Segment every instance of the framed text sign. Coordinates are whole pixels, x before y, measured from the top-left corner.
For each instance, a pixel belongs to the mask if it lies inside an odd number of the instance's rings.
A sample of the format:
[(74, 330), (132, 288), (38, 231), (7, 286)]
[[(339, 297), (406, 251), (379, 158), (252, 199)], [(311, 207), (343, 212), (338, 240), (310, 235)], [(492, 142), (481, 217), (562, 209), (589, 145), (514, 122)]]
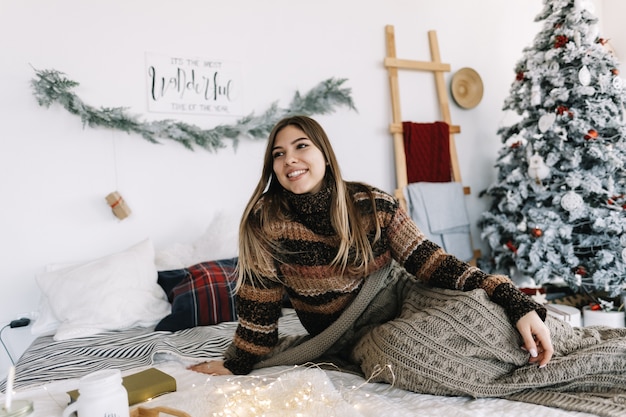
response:
[(198, 58), (190, 58), (150, 53), (146, 53), (146, 77), (148, 105), (148, 111), (155, 112), (203, 114), (240, 116), (243, 112), (241, 85), (241, 67), (240, 63)]

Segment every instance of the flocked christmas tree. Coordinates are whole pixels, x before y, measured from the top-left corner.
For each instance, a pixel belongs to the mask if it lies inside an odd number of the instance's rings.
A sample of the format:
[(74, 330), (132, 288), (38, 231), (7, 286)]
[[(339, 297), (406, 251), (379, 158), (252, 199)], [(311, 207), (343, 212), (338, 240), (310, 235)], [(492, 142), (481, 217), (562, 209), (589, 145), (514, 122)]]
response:
[(497, 181), (482, 193), (491, 197), (491, 208), (480, 217), (481, 237), (488, 242), (491, 252), (482, 259), (480, 266), (487, 271), (531, 277), (538, 286), (553, 283), (566, 283), (576, 291), (616, 296), (626, 287), (626, 143), (623, 103), (626, 96), (618, 70), (618, 61), (599, 35), (598, 22), (586, 2), (575, 0), (545, 0), (545, 7), (535, 20), (544, 22), (532, 45), (524, 49), (523, 56), (517, 63), (509, 97), (505, 101), (504, 110), (516, 112), (518, 121), (497, 131), (503, 143), (496, 164), (498, 170)]

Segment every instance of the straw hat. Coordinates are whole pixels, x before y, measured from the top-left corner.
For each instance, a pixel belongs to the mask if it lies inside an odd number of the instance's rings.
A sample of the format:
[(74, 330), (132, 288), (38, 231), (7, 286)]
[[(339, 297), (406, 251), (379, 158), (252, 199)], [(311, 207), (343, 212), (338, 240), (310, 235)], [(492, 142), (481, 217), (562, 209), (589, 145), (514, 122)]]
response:
[(470, 68), (462, 68), (453, 75), (451, 82), (451, 89), (452, 95), (456, 103), (461, 107), (470, 109), (477, 106), (481, 100), (483, 95), (483, 83), (478, 73), (474, 70)]

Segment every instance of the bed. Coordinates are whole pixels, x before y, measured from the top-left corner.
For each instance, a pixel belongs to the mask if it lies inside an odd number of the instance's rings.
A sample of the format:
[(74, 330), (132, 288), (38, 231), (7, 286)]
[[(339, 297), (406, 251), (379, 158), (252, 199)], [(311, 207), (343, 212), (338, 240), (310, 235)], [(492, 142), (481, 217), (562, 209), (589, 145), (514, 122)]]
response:
[[(219, 358), (230, 342), (237, 323), (230, 293), (233, 282), (234, 258), (212, 252), (215, 261), (171, 263), (172, 253), (156, 252), (149, 238), (123, 251), (81, 264), (50, 267), (36, 278), (42, 292), (39, 315), (32, 328), (36, 338), (17, 362), (14, 383), (14, 401), (33, 401), (33, 417), (59, 417), (70, 400), (68, 391), (77, 389), (80, 377), (100, 369), (117, 368), (126, 376), (150, 368), (156, 368), (176, 378), (176, 390), (132, 406), (130, 410), (163, 406), (186, 412), (191, 416), (343, 416), (461, 416), (482, 417), (532, 415), (536, 417), (589, 417), (593, 415), (501, 399), (479, 399), (425, 395), (408, 392), (387, 384), (370, 382), (359, 375), (341, 370), (329, 364), (309, 363), (296, 366), (279, 366), (259, 369), (246, 376), (210, 376), (189, 370), (187, 366), (213, 358)], [(306, 334), (294, 311), (286, 303), (279, 325), (280, 336)], [(1, 381), (0, 391), (6, 392), (6, 381)]]
[[(286, 393), (296, 394), (300, 388), (294, 381), (301, 383), (315, 381), (313, 387), (318, 391), (310, 398), (316, 402), (312, 405), (276, 407), (266, 415), (281, 416), (295, 416), (297, 411), (303, 416), (333, 415), (345, 417), (356, 416), (458, 416), (479, 417), (532, 415), (536, 417), (587, 417), (592, 415), (499, 399), (475, 399), (459, 397), (442, 397), (412, 393), (398, 389), (386, 384), (370, 383), (355, 374), (333, 370), (319, 364), (311, 364), (295, 367), (275, 367), (258, 370), (245, 377), (208, 376), (188, 370), (188, 365), (213, 357), (218, 358), (232, 336), (236, 322), (226, 322), (215, 325), (197, 327), (176, 332), (156, 332), (148, 328), (135, 328), (117, 331), (110, 331), (79, 339), (56, 341), (50, 336), (38, 337), (21, 358), (16, 367), (15, 399), (33, 400), (34, 410), (33, 417), (60, 416), (69, 399), (67, 392), (77, 388), (79, 377), (95, 370), (108, 367), (119, 368), (125, 376), (153, 366), (174, 377), (177, 382), (177, 391), (134, 406), (151, 407), (166, 406), (186, 412), (192, 416), (218, 416), (226, 410), (229, 399), (235, 396), (241, 401), (252, 404), (262, 398), (280, 398)], [(293, 311), (286, 308), (280, 323), (281, 334), (297, 334), (303, 332)], [(244, 394), (250, 386), (268, 385), (279, 378), (288, 383), (288, 387), (273, 387), (260, 394)], [(257, 415), (248, 409), (237, 416), (252, 416)]]

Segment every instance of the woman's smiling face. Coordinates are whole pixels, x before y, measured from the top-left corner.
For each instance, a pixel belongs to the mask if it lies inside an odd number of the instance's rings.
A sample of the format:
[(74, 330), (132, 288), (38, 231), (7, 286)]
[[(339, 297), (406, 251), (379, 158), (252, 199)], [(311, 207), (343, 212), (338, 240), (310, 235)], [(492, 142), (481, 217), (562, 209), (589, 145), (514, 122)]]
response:
[(277, 133), (272, 150), (273, 162), (273, 170), (280, 184), (287, 190), (295, 194), (316, 193), (321, 189), (326, 170), (326, 161), (322, 152), (302, 130), (292, 125), (287, 125)]

